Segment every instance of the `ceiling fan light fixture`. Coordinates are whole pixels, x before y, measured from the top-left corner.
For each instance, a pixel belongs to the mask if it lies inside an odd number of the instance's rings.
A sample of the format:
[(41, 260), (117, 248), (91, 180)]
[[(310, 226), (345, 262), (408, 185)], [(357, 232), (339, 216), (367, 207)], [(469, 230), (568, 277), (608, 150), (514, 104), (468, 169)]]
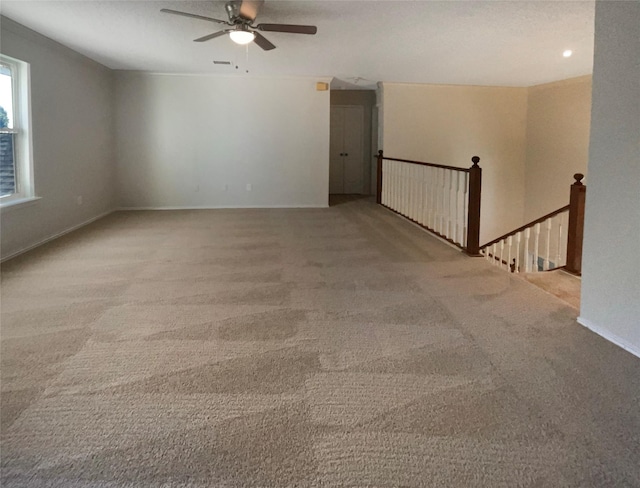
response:
[(247, 30), (234, 30), (228, 33), (232, 41), (240, 45), (245, 45), (251, 43), (255, 38), (255, 33)]

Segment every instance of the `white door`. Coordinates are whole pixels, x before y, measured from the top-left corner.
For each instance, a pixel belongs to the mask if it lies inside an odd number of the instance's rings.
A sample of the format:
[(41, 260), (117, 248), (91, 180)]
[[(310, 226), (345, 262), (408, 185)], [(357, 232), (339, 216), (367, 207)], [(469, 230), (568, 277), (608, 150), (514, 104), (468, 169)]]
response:
[(363, 138), (364, 113), (362, 106), (332, 106), (330, 114), (330, 194), (362, 194), (364, 181)]

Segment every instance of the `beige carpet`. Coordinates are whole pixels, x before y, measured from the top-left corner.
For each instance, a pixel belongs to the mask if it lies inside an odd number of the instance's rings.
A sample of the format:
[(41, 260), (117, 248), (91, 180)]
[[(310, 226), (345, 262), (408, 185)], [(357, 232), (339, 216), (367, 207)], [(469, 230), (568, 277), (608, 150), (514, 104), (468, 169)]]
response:
[(330, 209), (178, 211), (117, 213), (2, 266), (2, 487), (361, 487), (424, 486), (447, 487), (640, 487), (640, 360), (575, 324), (576, 310), (525, 281), (488, 265), (483, 259), (468, 258), (368, 200), (344, 199)]

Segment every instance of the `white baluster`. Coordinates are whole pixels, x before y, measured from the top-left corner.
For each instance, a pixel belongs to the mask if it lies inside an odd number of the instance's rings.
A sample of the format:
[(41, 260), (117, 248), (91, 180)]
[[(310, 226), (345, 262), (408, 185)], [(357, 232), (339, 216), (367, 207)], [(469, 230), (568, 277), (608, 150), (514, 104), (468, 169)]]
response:
[(498, 262), (498, 266), (501, 267), (502, 267), (503, 263), (503, 260), (505, 241), (503, 238), (500, 242), (500, 258)]
[(408, 208), (409, 215), (412, 220), (415, 220), (415, 206), (417, 198), (415, 193), (415, 179), (416, 181), (415, 175), (416, 165), (411, 164), (409, 166), (410, 174), (409, 172), (410, 177), (409, 184), (410, 182), (409, 203), (409, 210)]
[(445, 205), (446, 197), (446, 170), (442, 168), (442, 173), (441, 196), (441, 213), (440, 230), (440, 234), (446, 234), (446, 230), (445, 226), (446, 220), (446, 209)]
[(385, 205), (390, 206), (390, 192), (393, 184), (393, 180), (390, 168), (390, 163), (392, 162), (387, 161), (383, 161), (383, 166), (385, 174), (383, 179), (383, 183), (385, 186)]
[(386, 198), (385, 192), (386, 188), (385, 181), (386, 183), (385, 172), (385, 164), (384, 159), (381, 164), (382, 164), (382, 180), (381, 199), (381, 203), (385, 205), (386, 199)]
[(400, 162), (396, 162), (396, 182), (397, 180), (396, 189), (395, 204), (394, 209), (399, 212), (401, 208), (401, 201), (402, 179), (402, 175), (401, 171), (402, 167)]
[(392, 162), (388, 161), (383, 162), (386, 172), (385, 176), (383, 182), (386, 178), (386, 194), (385, 192), (386, 198), (386, 205), (390, 207), (391, 205), (391, 190), (393, 183), (393, 177), (391, 167)]
[(437, 220), (437, 206), (438, 184), (437, 186), (438, 181), (439, 171), (437, 168), (431, 168), (431, 175), (432, 173), (431, 181), (432, 189), (431, 194), (432, 198), (431, 205), (431, 222), (430, 227), (432, 230), (436, 230)]
[(520, 271), (520, 248), (521, 242), (522, 232), (518, 232), (516, 235), (516, 255), (515, 257), (516, 261), (515, 272), (519, 273)]
[(418, 209), (420, 206), (420, 195), (419, 197), (420, 189), (420, 168), (417, 164), (413, 164), (413, 198), (412, 213), (411, 218), (417, 222), (421, 219), (419, 219), (420, 212)]
[(424, 166), (422, 174), (423, 176), (422, 182), (423, 190), (423, 210), (422, 221), (423, 225), (428, 226), (428, 204), (429, 200), (428, 183), (428, 173), (429, 167)]
[(410, 218), (412, 217), (413, 189), (412, 181), (413, 181), (412, 175), (413, 169), (413, 165), (405, 163), (406, 171), (406, 185), (407, 183), (406, 192), (405, 211), (405, 215)]
[(447, 201), (448, 205), (447, 220), (447, 232), (446, 236), (449, 238), (453, 238), (455, 235), (453, 229), (453, 211), (452, 198), (454, 194), (453, 189), (454, 172), (450, 170), (447, 170), (449, 183), (448, 186), (448, 190)]
[[(562, 240), (563, 232), (564, 216), (564, 212), (558, 216), (559, 223), (558, 228), (558, 234), (557, 249), (555, 266), (557, 267), (561, 266), (562, 254)], [(566, 256), (566, 252), (564, 255)]]
[[(461, 194), (460, 189), (460, 172), (456, 172), (456, 184), (455, 207), (455, 229), (454, 242), (461, 244), (461, 237), (460, 233), (461, 229), (460, 214), (460, 198)], [(487, 249), (486, 255), (488, 256), (489, 253)]]
[(463, 220), (462, 227), (463, 225), (462, 239), (462, 243), (463, 247), (466, 246), (467, 232), (468, 210), (468, 185), (469, 187), (468, 180), (469, 180), (467, 172), (464, 172), (463, 177)]
[(492, 260), (492, 264), (497, 265), (495, 264), (499, 261), (496, 261), (497, 255), (497, 243), (494, 243), (492, 247), (492, 255), (493, 253)]
[(439, 204), (440, 198), (440, 168), (434, 168), (435, 175), (434, 182), (434, 221), (433, 230), (437, 232), (440, 216), (440, 212), (439, 214), (440, 208)]
[(405, 163), (406, 171), (407, 195), (405, 209), (405, 215), (411, 219), (412, 213), (412, 192), (413, 188), (412, 187), (412, 177), (413, 165)]
[(395, 186), (395, 173), (392, 161), (387, 161), (386, 163), (388, 170), (389, 175), (388, 182), (389, 180), (389, 185), (387, 189), (387, 195), (388, 205), (393, 208), (393, 193)]
[(416, 171), (417, 176), (416, 181), (416, 192), (418, 201), (416, 207), (416, 221), (421, 224), (422, 222), (423, 200), (423, 195), (422, 174), (423, 166), (417, 166)]
[(530, 234), (531, 228), (526, 228), (524, 232), (525, 240), (524, 246), (525, 272), (527, 273), (531, 272), (531, 260), (529, 254), (529, 246)]
[(511, 261), (512, 249), (512, 245), (513, 241), (512, 236), (509, 236), (507, 240), (508, 250), (507, 270), (511, 271), (510, 270)]
[(540, 256), (540, 225), (538, 222), (533, 228), (533, 234), (535, 238), (533, 246), (533, 255), (535, 270), (539, 272), (538, 261), (538, 256)]
[(396, 188), (395, 203), (394, 208), (396, 211), (400, 211), (401, 203), (402, 177), (402, 172), (401, 174), (402, 167), (400, 162), (396, 162)]
[(420, 165), (414, 164), (415, 167), (413, 173), (414, 178), (413, 187), (415, 190), (414, 195), (416, 200), (413, 209), (414, 213), (413, 214), (413, 218), (416, 222), (420, 222)]
[(389, 160), (388, 165), (389, 163), (390, 180), (391, 184), (389, 188), (389, 204), (390, 208), (395, 208), (395, 191), (397, 183), (396, 179), (395, 162)]
[(407, 196), (405, 210), (405, 215), (410, 218), (412, 217), (412, 189), (413, 191), (412, 184), (412, 177), (413, 165), (405, 163), (406, 170), (407, 184)]
[(543, 262), (543, 270), (548, 270), (550, 261), (550, 252), (551, 230), (551, 219), (548, 219), (545, 221), (547, 233), (546, 238), (546, 247), (545, 258)]
[(426, 181), (425, 185), (427, 190), (426, 201), (426, 213), (425, 220), (427, 228), (431, 228), (432, 208), (432, 168), (427, 166), (426, 171)]
[(395, 162), (396, 164), (396, 177), (394, 210), (399, 211), (400, 209), (400, 200), (402, 183), (401, 172), (401, 167), (399, 162)]
[(417, 206), (418, 202), (417, 189), (417, 166), (412, 164), (411, 167), (411, 202), (410, 209), (411, 219), (415, 221), (417, 216)]
[(406, 186), (407, 181), (406, 174), (406, 164), (402, 164), (401, 167), (401, 195), (400, 193), (401, 198), (399, 212), (406, 216), (406, 208), (407, 190)]

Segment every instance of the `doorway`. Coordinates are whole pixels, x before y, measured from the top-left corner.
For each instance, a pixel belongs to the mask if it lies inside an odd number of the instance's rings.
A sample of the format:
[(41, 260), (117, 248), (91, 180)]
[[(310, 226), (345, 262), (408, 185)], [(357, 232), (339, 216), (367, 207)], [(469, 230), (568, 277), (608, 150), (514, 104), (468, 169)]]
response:
[(364, 135), (364, 108), (360, 105), (332, 105), (330, 109), (330, 151), (329, 194), (363, 194), (368, 192), (365, 186)]

